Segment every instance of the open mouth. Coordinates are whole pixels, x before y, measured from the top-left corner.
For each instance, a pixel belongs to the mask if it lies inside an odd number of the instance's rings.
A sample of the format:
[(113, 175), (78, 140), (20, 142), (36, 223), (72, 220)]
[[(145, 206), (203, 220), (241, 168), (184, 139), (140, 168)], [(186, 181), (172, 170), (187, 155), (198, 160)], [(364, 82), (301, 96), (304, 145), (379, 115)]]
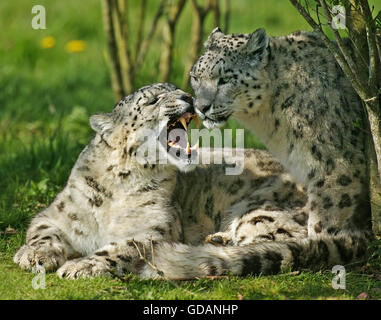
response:
[(191, 157), (193, 151), (197, 152), (198, 148), (198, 142), (192, 148), (188, 140), (188, 129), (192, 121), (193, 120), (198, 128), (199, 123), (196, 114), (186, 112), (177, 119), (173, 121), (168, 122), (167, 127), (167, 153), (173, 150), (178, 157), (183, 154), (187, 155), (188, 158)]

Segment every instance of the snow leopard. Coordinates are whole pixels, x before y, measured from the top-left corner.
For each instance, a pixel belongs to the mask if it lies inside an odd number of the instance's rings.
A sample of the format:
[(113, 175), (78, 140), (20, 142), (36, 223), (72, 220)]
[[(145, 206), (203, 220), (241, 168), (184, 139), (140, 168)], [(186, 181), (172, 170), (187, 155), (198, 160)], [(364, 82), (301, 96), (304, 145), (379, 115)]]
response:
[[(206, 153), (212, 159), (218, 155), (219, 149), (207, 150), (189, 145), (184, 138), (192, 121), (196, 120), (192, 97), (172, 84), (157, 83), (142, 88), (119, 101), (110, 113), (93, 115), (89, 120), (95, 135), (79, 156), (63, 189), (49, 206), (33, 218), (26, 234), (26, 243), (15, 253), (14, 260), (22, 269), (52, 272), (56, 271), (60, 277), (71, 279), (104, 275), (123, 275), (132, 272), (143, 278), (188, 279), (211, 275), (228, 274), (272, 274), (291, 267), (307, 266), (321, 248), (320, 239), (315, 243), (300, 243), (297, 239), (304, 239), (307, 233), (306, 214), (302, 210), (307, 200), (304, 188), (293, 180), (276, 159), (264, 150), (242, 150), (245, 157), (243, 172), (239, 175), (225, 175), (225, 169), (234, 165), (230, 160), (217, 164), (198, 164), (191, 160), (195, 152), (201, 159)], [(224, 232), (237, 223), (237, 216), (242, 222), (228, 244), (224, 243), (218, 235), (209, 237), (219, 232)], [(298, 264), (289, 256), (280, 256), (287, 240), (293, 240), (287, 244), (300, 258)], [(156, 161), (150, 161), (145, 153), (147, 144), (151, 149), (155, 146)]]
[[(305, 187), (308, 200), (303, 210), (306, 215), (307, 233), (303, 241), (307, 244), (322, 238), (329, 243), (321, 242), (317, 254), (311, 264), (327, 263), (330, 255), (336, 255), (336, 264), (346, 264), (366, 255), (366, 243), (372, 238), (370, 205), (365, 148), (366, 125), (361, 101), (328, 48), (316, 33), (299, 31), (289, 35), (278, 37), (267, 36), (265, 29), (258, 29), (248, 34), (225, 34), (217, 27), (210, 34), (205, 44), (205, 49), (190, 71), (191, 84), (195, 94), (195, 110), (207, 128), (221, 127), (231, 116), (259, 138), (296, 181)], [(296, 265), (303, 257), (304, 251), (288, 241), (278, 245), (284, 248), (277, 253), (284, 259), (294, 255)], [(222, 234), (223, 243), (228, 243), (234, 231)]]

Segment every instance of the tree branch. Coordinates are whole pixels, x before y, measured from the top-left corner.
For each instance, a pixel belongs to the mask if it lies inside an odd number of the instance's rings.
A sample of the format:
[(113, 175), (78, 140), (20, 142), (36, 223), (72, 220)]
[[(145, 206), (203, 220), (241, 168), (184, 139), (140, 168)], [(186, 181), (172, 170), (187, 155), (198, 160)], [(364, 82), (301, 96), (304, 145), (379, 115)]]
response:
[(163, 47), (161, 55), (160, 64), (160, 82), (168, 82), (169, 78), (171, 72), (173, 52), (175, 39), (175, 31), (177, 22), (180, 15), (184, 7), (185, 0), (178, 0), (175, 5), (170, 6), (164, 26), (163, 31)]
[(139, 17), (139, 22), (137, 28), (137, 35), (135, 49), (134, 59), (136, 62), (142, 43), (143, 35), (145, 18), (146, 14), (146, 8), (147, 0), (141, 0), (140, 4)]
[[(332, 20), (331, 13), (329, 9), (325, 0), (320, 0), (320, 3), (324, 11), (328, 21), (329, 26), (333, 33), (337, 42), (339, 48), (352, 73), (352, 75), (356, 81), (360, 84), (364, 82), (364, 79), (361, 78), (362, 73), (352, 59), (350, 51), (344, 43), (337, 29), (332, 27)], [(360, 77), (360, 79), (356, 78)]]
[(360, 6), (365, 17), (368, 17), (365, 20), (366, 29), (368, 46), (369, 50), (369, 85), (373, 90), (377, 92), (377, 87), (381, 86), (381, 73), (379, 69), (380, 65), (380, 58), (378, 54), (376, 34), (376, 30), (370, 9), (367, 1), (361, 0), (360, 2)]
[(112, 15), (112, 8), (113, 4), (111, 0), (102, 0), (102, 13), (104, 28), (106, 34), (108, 49), (108, 62), (110, 66), (111, 79), (115, 102), (119, 100), (123, 95), (123, 90), (121, 86), (122, 80), (121, 78), (119, 62), (115, 37)]
[(229, 31), (230, 18), (231, 6), (231, 0), (225, 0), (225, 14), (224, 25), (223, 29), (225, 34), (227, 34)]
[(193, 11), (193, 15), (192, 30), (190, 51), (184, 72), (182, 86), (185, 87), (189, 84), (189, 72), (198, 56), (201, 49), (202, 43), (204, 25), (205, 19), (207, 15), (210, 11), (212, 7), (212, 2), (209, 0), (205, 7), (199, 6), (196, 0), (191, 0)]
[(213, 21), (214, 27), (218, 27), (220, 23), (220, 11), (219, 4), (218, 0), (212, 0), (210, 1), (211, 7), (211, 9), (213, 13)]
[(322, 39), (331, 52), (342, 69), (347, 76), (356, 91), (363, 100), (365, 100), (371, 97), (369, 90), (360, 83), (357, 78), (352, 71), (342, 53), (326, 35), (319, 26), (313, 19), (306, 11), (300, 3), (296, 0), (289, 0), (310, 25), (317, 34), (319, 34)]
[(177, 21), (183, 9), (185, 4), (185, 0), (178, 0), (177, 4), (174, 6), (172, 6), (169, 12), (168, 17), (171, 24), (176, 24)]
[[(125, 5), (124, 0), (117, 0), (119, 1), (112, 6), (112, 11), (114, 26), (115, 38), (118, 51), (118, 54), (121, 71), (120, 71), (123, 89), (123, 96), (128, 95), (132, 90), (133, 85), (132, 84), (133, 81), (131, 77), (132, 73), (131, 62), (131, 57), (128, 45), (128, 34), (126, 20), (122, 18), (126, 15), (125, 9)], [(124, 13), (122, 17), (122, 11)]]
[(164, 8), (166, 4), (167, 0), (161, 0), (161, 2), (156, 13), (149, 32), (141, 47), (139, 54), (138, 54), (134, 70), (134, 73), (136, 73), (136, 70), (139, 69), (144, 60), (148, 50), (150, 44), (155, 32), (156, 31), (159, 20), (163, 14), (164, 12)]

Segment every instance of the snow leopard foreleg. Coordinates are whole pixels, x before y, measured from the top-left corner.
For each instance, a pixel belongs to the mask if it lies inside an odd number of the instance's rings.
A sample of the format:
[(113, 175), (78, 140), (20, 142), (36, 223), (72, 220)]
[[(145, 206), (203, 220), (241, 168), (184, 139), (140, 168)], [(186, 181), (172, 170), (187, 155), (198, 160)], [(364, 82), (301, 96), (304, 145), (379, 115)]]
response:
[(26, 239), (26, 244), (20, 248), (14, 257), (14, 262), (20, 265), (20, 267), (26, 270), (32, 270), (33, 268), (40, 269), (35, 267), (43, 267), (45, 271), (54, 271), (64, 264), (66, 260), (78, 254), (71, 246), (62, 230), (61, 230), (52, 223), (46, 217), (42, 216), (43, 217), (36, 217), (32, 222), (27, 232)]

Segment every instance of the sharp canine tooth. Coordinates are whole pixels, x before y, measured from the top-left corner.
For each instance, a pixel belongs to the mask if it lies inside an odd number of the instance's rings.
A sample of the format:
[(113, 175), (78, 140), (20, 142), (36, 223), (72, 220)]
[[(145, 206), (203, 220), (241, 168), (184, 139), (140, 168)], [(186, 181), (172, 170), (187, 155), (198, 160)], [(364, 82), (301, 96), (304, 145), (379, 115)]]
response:
[(179, 120), (184, 127), (186, 131), (187, 129), (187, 125), (186, 121), (182, 116)]
[(191, 154), (191, 148), (189, 142), (187, 142), (187, 146), (186, 150), (187, 154)]
[(175, 143), (176, 142), (171, 141), (166, 143), (172, 148), (174, 148), (181, 149), (182, 147)]

